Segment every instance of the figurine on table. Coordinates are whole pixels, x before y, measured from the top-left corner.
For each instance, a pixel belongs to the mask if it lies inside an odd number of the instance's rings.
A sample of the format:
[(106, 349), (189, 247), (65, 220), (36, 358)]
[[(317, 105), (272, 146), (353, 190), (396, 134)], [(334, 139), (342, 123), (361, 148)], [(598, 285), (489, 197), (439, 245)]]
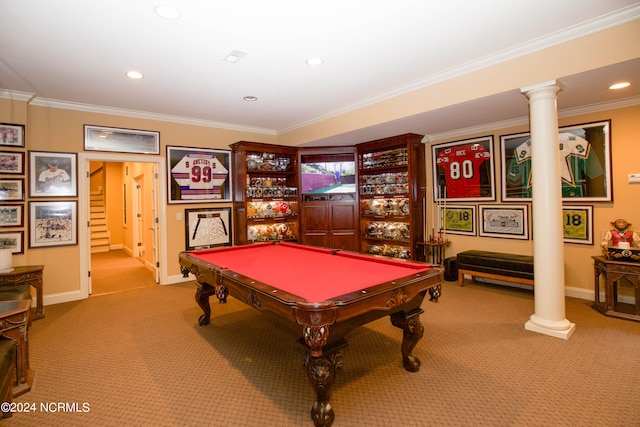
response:
[(640, 238), (636, 232), (630, 229), (631, 225), (630, 223), (623, 219), (618, 219), (611, 223), (614, 229), (607, 231), (607, 232), (602, 242), (602, 248), (606, 251), (608, 247), (618, 247), (622, 249), (628, 249), (632, 247), (640, 247)]

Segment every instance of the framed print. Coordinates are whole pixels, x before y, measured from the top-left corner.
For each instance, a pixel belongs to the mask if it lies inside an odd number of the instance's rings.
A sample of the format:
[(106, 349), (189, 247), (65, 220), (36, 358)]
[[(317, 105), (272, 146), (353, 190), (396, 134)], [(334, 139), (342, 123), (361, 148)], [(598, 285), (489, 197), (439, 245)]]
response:
[[(612, 201), (610, 121), (603, 121), (559, 128), (559, 146), (561, 162), (561, 174), (562, 196), (564, 201)], [(507, 201), (530, 201), (532, 196), (531, 167), (531, 142), (530, 133), (500, 136), (502, 178), (501, 183), (502, 200)]]
[(487, 136), (467, 140), (432, 145), (434, 196), (435, 200), (470, 201), (490, 201), (495, 200), (494, 166), (493, 151), (493, 136)]
[(156, 131), (152, 131), (125, 129), (88, 125), (84, 125), (84, 149), (88, 151), (103, 151), (123, 153), (152, 154), (160, 154), (160, 134)]
[(43, 201), (41, 202), (29, 202), (29, 247), (33, 248), (40, 247), (75, 245), (77, 244), (77, 201)]
[(444, 230), (446, 233), (476, 236), (476, 206), (472, 205), (446, 205), (448, 206), (440, 205), (440, 218), (444, 218)]
[(12, 254), (20, 254), (24, 253), (24, 231), (8, 231), (6, 232), (0, 232), (0, 249), (11, 249)]
[(232, 202), (230, 164), (231, 152), (227, 150), (216, 150), (210, 149), (167, 146), (168, 203), (193, 203), (216, 202)]
[(25, 141), (24, 134), (25, 126), (23, 125), (10, 124), (4, 123), (0, 123), (0, 146), (11, 147), (16, 147), (25, 148)]
[(24, 188), (24, 178), (12, 179), (8, 179), (0, 178), (0, 201), (23, 201), (25, 197)]
[(24, 204), (10, 205), (0, 204), (0, 227), (19, 227), (23, 226), (24, 216)]
[(222, 208), (218, 209), (185, 209), (186, 251), (211, 248), (218, 246), (229, 246), (232, 244), (231, 229), (231, 208)]
[(14, 152), (0, 151), (0, 174), (18, 174), (20, 175), (24, 174), (24, 152)]
[(76, 153), (47, 152), (29, 151), (29, 165), (30, 197), (72, 197), (77, 196), (77, 157)]
[(495, 237), (528, 240), (529, 236), (528, 217), (528, 205), (479, 205), (480, 227), (479, 236), (488, 237)]
[(591, 245), (593, 244), (593, 223), (592, 219), (593, 213), (593, 206), (563, 206), (562, 210), (563, 218), (564, 242), (567, 243), (573, 243)]

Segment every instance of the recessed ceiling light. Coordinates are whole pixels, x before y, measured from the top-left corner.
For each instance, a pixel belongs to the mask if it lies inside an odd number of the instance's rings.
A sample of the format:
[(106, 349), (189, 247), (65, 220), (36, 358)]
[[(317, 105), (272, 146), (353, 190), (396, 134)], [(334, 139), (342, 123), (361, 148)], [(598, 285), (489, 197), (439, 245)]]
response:
[(317, 66), (323, 64), (324, 60), (322, 58), (316, 57), (313, 57), (309, 58), (305, 61), (307, 65), (313, 66)]
[(244, 52), (237, 50), (233, 50), (233, 51), (226, 55), (223, 59), (224, 61), (232, 63), (236, 63), (246, 55), (246, 52)]
[(155, 13), (159, 16), (165, 19), (167, 19), (174, 20), (179, 18), (180, 16), (180, 12), (176, 9), (170, 6), (164, 5), (159, 5), (154, 8)]
[(246, 101), (256, 101), (259, 99), (255, 96), (245, 96), (243, 99)]
[(620, 82), (610, 86), (609, 89), (615, 90), (616, 89), (621, 89), (630, 86), (630, 83), (628, 82)]
[(136, 71), (130, 71), (124, 74), (126, 75), (126, 76), (132, 79), (141, 79), (145, 76), (141, 73)]

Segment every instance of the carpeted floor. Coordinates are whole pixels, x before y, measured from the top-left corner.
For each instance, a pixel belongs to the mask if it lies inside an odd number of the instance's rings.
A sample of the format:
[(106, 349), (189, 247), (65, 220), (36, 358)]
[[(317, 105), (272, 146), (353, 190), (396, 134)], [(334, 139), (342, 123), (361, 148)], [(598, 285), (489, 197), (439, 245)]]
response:
[[(259, 312), (231, 298), (226, 305), (212, 304), (212, 324), (202, 328), (196, 323), (201, 312), (194, 300), (195, 285), (188, 284), (148, 287), (47, 307), (47, 317), (33, 323), (30, 336), (31, 366), (35, 371), (33, 389), (16, 401), (37, 404), (35, 412), (17, 413), (3, 424), (9, 426), (312, 426), (309, 411), (315, 396), (303, 370), (301, 347), (293, 343), (291, 335)], [(402, 368), (400, 353), (401, 333), (386, 317), (353, 331), (331, 396), (338, 426), (639, 426), (640, 418), (640, 323), (605, 317), (591, 308), (588, 301), (567, 298), (567, 318), (578, 326), (569, 341), (525, 331), (523, 326), (533, 311), (532, 293), (480, 284), (468, 284), (461, 288), (453, 282), (446, 282), (439, 303), (423, 303), (425, 334), (413, 353), (422, 360), (421, 371), (411, 374)], [(88, 403), (89, 412), (42, 412), (40, 403)]]
[(122, 250), (111, 250), (110, 252), (91, 253), (91, 263), (92, 295), (99, 295), (114, 292), (118, 292), (142, 287), (155, 286), (156, 284), (153, 276), (153, 272), (146, 268), (140, 259), (131, 256)]

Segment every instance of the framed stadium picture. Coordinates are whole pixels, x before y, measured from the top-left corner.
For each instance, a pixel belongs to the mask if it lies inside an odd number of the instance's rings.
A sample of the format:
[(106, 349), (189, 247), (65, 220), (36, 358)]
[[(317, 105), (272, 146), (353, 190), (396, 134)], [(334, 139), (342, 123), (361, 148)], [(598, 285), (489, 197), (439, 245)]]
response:
[(447, 200), (452, 201), (495, 201), (495, 190), (493, 144), (493, 136), (485, 136), (472, 139), (433, 145), (432, 149), (434, 197), (435, 201)]
[(494, 205), (479, 205), (479, 215), (480, 227), (479, 236), (484, 237), (494, 237), (529, 240), (528, 205), (510, 205), (496, 204)]
[(186, 251), (206, 249), (218, 246), (229, 246), (232, 244), (231, 221), (231, 208), (221, 208), (219, 209), (185, 209), (185, 229), (186, 235)]
[[(590, 201), (612, 201), (611, 161), (610, 120), (559, 128), (559, 145), (561, 164), (562, 200), (571, 202)], [(532, 201), (531, 140), (530, 133), (500, 136), (501, 162), (501, 192), (503, 201)]]
[(77, 201), (44, 201), (42, 202), (29, 202), (29, 248), (73, 245), (77, 244)]
[(232, 202), (231, 183), (231, 150), (217, 150), (200, 148), (180, 147), (167, 146), (168, 203), (193, 203)]

